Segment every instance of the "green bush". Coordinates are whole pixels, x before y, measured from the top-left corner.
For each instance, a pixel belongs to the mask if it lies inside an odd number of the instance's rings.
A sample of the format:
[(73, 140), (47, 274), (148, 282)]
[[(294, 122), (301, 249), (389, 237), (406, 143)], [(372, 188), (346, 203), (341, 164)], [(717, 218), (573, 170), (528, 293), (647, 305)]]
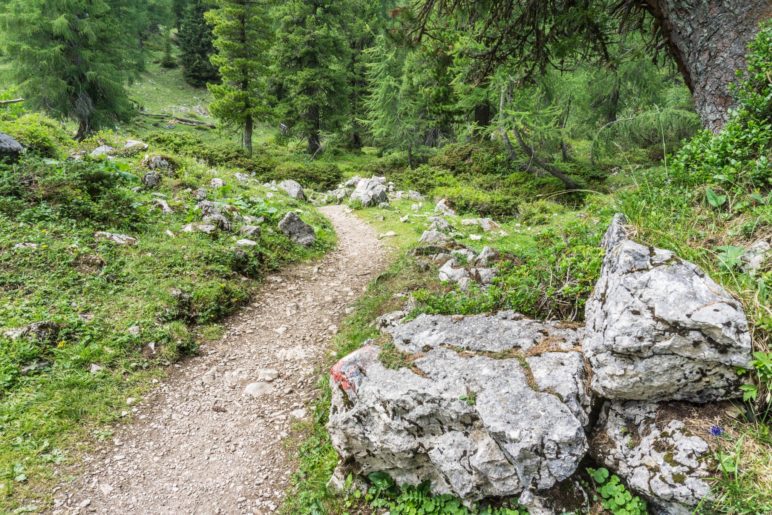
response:
[(470, 213), (484, 216), (499, 217), (515, 216), (519, 213), (518, 208), (520, 198), (505, 190), (486, 191), (467, 184), (456, 186), (435, 188), (432, 193), (436, 198), (447, 198), (455, 209), (461, 213)]
[(310, 188), (319, 191), (323, 191), (333, 189), (342, 181), (343, 177), (342, 171), (337, 165), (330, 163), (311, 162), (305, 163), (288, 162), (277, 165), (272, 171), (259, 175), (262, 179), (267, 181), (276, 180), (278, 181), (291, 179), (296, 181), (304, 187)]
[(138, 179), (128, 171), (127, 167), (112, 161), (79, 161), (49, 162), (34, 158), (28, 158), (13, 166), (0, 167), (0, 212), (17, 218), (21, 221), (32, 221), (55, 218), (68, 218), (79, 224), (102, 225), (118, 228), (136, 227), (144, 222), (145, 215), (135, 204), (130, 188)]
[(422, 165), (414, 169), (406, 168), (390, 175), (390, 179), (401, 189), (418, 191), (424, 194), (430, 194), (435, 187), (442, 187), (457, 186), (461, 183), (452, 174), (447, 171), (427, 165)]
[(451, 171), (454, 175), (467, 174), (472, 176), (487, 175), (505, 175), (511, 172), (513, 167), (508, 158), (499, 145), (492, 142), (478, 142), (476, 143), (460, 143), (445, 145), (436, 155), (429, 159), (429, 165)]
[(5, 121), (0, 121), (0, 132), (5, 132), (17, 140), (30, 152), (43, 157), (54, 158), (62, 156), (68, 148), (74, 147), (75, 143), (59, 122), (40, 114), (26, 114), (16, 119)]

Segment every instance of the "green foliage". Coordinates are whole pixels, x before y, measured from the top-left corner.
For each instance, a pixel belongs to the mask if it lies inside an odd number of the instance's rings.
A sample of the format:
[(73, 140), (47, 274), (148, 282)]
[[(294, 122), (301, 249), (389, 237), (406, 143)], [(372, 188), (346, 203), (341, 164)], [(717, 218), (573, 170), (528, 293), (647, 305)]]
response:
[(343, 177), (342, 171), (338, 165), (331, 163), (311, 161), (306, 163), (288, 162), (279, 164), (271, 172), (260, 175), (261, 179), (268, 181), (273, 180), (279, 181), (289, 179), (297, 181), (303, 186), (319, 191), (326, 191), (334, 188), (342, 181)]
[[(706, 131), (691, 140), (672, 162), (672, 173), (676, 182), (685, 186), (695, 186), (703, 184), (711, 184), (721, 188), (732, 197), (759, 189), (767, 191), (772, 187), (772, 175), (770, 171), (770, 153), (772, 146), (772, 90), (768, 76), (772, 53), (772, 23), (766, 22), (761, 28), (756, 38), (749, 47), (748, 68), (741, 83), (736, 89), (739, 105), (736, 112), (720, 133), (716, 135)], [(708, 201), (714, 208), (724, 204), (716, 201), (716, 195), (708, 193)]]
[(0, 20), (7, 36), (7, 52), (12, 60), (14, 75), (30, 107), (43, 109), (57, 117), (74, 119), (79, 123), (78, 136), (83, 137), (93, 129), (128, 118), (132, 111), (125, 89), (126, 80), (143, 65), (141, 52), (137, 43), (145, 21), (146, 6), (137, 0), (87, 1), (56, 2), (48, 0), (13, 0), (6, 8)]
[(223, 83), (208, 85), (215, 99), (209, 109), (218, 118), (229, 124), (234, 124), (243, 128), (243, 142), (248, 154), (252, 154), (252, 129), (255, 120), (264, 120), (268, 113), (267, 83), (268, 65), (268, 48), (271, 37), (267, 2), (263, 0), (246, 2), (238, 0), (215, 0), (216, 8), (205, 13), (206, 21), (213, 26), (214, 46), (218, 51), (212, 58), (212, 62), (218, 69)]
[(550, 225), (510, 250), (511, 254), (499, 266), (499, 274), (492, 287), (484, 290), (474, 288), (467, 292), (455, 290), (440, 293), (424, 290), (415, 293), (415, 297), (419, 302), (419, 311), (434, 314), (471, 314), (510, 309), (534, 318), (572, 320), (582, 320), (584, 315), (584, 306), (598, 279), (603, 256), (599, 243), (606, 226), (602, 223), (589, 223), (579, 220), (573, 220), (563, 225)]
[(474, 185), (461, 185), (448, 187), (438, 187), (433, 190), (433, 195), (439, 198), (446, 198), (458, 212), (463, 213), (479, 214), (483, 216), (504, 217), (517, 215), (520, 198), (505, 190), (486, 191)]
[[(428, 514), (469, 515), (473, 514), (488, 515), (526, 515), (527, 511), (516, 506), (507, 505), (492, 507), (487, 506), (468, 508), (458, 499), (449, 495), (432, 495), (430, 491), (430, 485), (426, 483), (418, 486), (405, 486), (399, 489), (386, 473), (372, 473), (367, 476), (371, 486), (363, 497), (370, 507), (377, 510), (384, 510), (397, 515), (417, 515)], [(354, 490), (352, 494), (354, 498), (359, 498), (358, 491)]]
[(211, 8), (211, 0), (197, 0), (187, 7), (183, 16), (177, 38), (181, 53), (180, 60), (183, 67), (183, 76), (188, 83), (195, 87), (202, 87), (209, 83), (216, 83), (219, 79), (219, 71), (211, 62), (211, 57), (214, 53), (212, 28), (205, 22), (204, 13)]
[(56, 158), (61, 156), (75, 143), (59, 122), (46, 117), (42, 114), (34, 113), (25, 115), (6, 121), (0, 120), (0, 131), (7, 133), (19, 141), (29, 152), (44, 157)]
[(311, 2), (300, 0), (288, 0), (279, 6), (276, 13), (278, 24), (273, 51), (275, 86), (278, 93), (280, 117), (291, 129), (293, 133), (307, 139), (309, 154), (320, 152), (322, 131), (332, 131), (339, 128), (346, 112), (346, 101), (348, 97), (348, 67), (350, 60), (350, 52), (345, 29), (345, 17), (350, 14), (348, 2), (339, 0), (315, 0)]
[(587, 471), (594, 483), (596, 488), (596, 492), (600, 495), (602, 504), (604, 508), (615, 515), (646, 515), (648, 512), (645, 501), (638, 497), (633, 495), (621, 482), (618, 476), (610, 474), (608, 470), (604, 468), (593, 469), (588, 467)]

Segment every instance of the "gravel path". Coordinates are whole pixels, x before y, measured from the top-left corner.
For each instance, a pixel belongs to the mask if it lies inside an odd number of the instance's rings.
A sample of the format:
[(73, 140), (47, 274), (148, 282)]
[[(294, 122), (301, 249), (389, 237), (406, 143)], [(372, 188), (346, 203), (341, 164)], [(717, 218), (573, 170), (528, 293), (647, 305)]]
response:
[(279, 507), (293, 469), (292, 452), (283, 444), (293, 420), (307, 417), (317, 392), (318, 368), (339, 322), (367, 284), (387, 265), (387, 253), (373, 229), (342, 207), (336, 206), (321, 209), (334, 225), (339, 239), (339, 248), (318, 262), (298, 265), (268, 278), (254, 303), (228, 322), (226, 335), (219, 342), (205, 346), (200, 356), (182, 365), (136, 408), (135, 422), (117, 431), (112, 443), (85, 459), (83, 474), (56, 494), (54, 513), (180, 514), (185, 513), (271, 513)]

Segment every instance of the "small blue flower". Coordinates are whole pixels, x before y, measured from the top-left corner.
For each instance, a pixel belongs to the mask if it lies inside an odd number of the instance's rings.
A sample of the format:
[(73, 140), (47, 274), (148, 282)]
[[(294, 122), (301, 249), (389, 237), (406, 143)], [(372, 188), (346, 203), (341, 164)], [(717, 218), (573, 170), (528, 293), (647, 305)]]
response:
[(714, 425), (710, 427), (710, 434), (715, 437), (719, 437), (723, 435), (724, 431), (721, 427)]

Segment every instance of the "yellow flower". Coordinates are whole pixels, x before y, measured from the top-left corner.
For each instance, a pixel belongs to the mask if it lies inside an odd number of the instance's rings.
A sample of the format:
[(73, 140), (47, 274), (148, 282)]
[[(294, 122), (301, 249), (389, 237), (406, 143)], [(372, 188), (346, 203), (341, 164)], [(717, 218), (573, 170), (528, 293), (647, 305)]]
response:
[(57, 345), (58, 348), (63, 348), (66, 344), (67, 343), (63, 340), (61, 341), (59, 341)]

